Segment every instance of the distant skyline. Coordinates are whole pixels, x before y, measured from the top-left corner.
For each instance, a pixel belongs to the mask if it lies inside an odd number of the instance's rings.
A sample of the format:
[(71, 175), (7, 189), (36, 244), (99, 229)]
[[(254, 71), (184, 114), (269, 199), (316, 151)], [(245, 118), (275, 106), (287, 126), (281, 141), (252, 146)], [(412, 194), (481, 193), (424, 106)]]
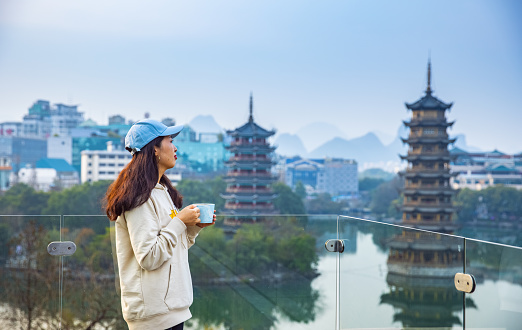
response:
[(184, 2), (167, 0), (129, 1), (3, 0), (0, 4), (0, 121), (19, 121), (37, 99), (44, 99), (54, 103), (77, 104), (86, 117), (105, 125), (110, 115), (121, 114), (128, 119), (139, 120), (148, 111), (155, 120), (170, 116), (180, 123), (187, 123), (198, 115), (212, 115), (224, 129), (234, 129), (247, 121), (250, 92), (254, 97), (254, 120), (265, 128), (292, 134), (316, 121), (337, 126), (349, 139), (374, 131), (384, 136), (395, 136), (402, 122), (411, 116), (404, 105), (415, 101), (425, 94), (428, 55), (432, 61), (432, 87), (435, 97), (454, 104), (447, 118), (457, 121), (449, 133), (466, 135), (468, 145), (487, 151), (496, 149), (509, 153), (522, 153), (522, 21), (522, 2), (515, 0), (362, 1), (334, 0), (321, 2), (304, 0), (250, 2), (237, 0)]

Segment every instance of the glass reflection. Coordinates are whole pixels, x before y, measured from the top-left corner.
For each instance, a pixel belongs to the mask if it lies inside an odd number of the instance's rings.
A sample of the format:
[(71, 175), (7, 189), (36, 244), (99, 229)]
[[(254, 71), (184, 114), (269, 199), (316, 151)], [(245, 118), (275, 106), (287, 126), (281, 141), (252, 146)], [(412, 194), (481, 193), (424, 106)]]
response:
[(6, 329), (20, 328), (25, 329), (31, 329), (41, 326), (49, 328), (58, 328), (61, 316), (59, 309), (59, 273), (60, 257), (50, 256), (47, 252), (48, 243), (59, 239), (59, 217), (15, 216), (0, 216), (1, 245), (0, 250), (0, 276), (2, 284), (0, 288), (0, 327)]

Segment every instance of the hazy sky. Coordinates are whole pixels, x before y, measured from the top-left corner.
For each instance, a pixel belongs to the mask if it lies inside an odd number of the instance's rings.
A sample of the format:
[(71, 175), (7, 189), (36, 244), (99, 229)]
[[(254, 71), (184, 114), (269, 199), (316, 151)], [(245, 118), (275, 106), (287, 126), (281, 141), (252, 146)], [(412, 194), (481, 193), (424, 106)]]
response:
[(178, 123), (186, 123), (199, 114), (212, 115), (223, 128), (231, 129), (241, 125), (248, 119), (249, 93), (254, 93), (254, 118), (262, 126), (284, 133), (293, 133), (313, 122), (327, 122), (335, 125), (351, 139), (373, 130), (394, 136), (402, 122), (410, 116), (404, 105), (421, 97), (426, 87), (426, 69), (429, 52), (432, 60), (432, 85), (435, 95), (445, 102), (455, 102), (448, 119), (457, 121), (450, 134), (466, 134), (468, 144), (486, 150), (497, 149), (511, 153), (522, 151), (522, 2), (517, 0), (353, 1), (264, 0), (260, 1), (88, 0), (0, 0), (0, 121), (20, 121), (35, 100), (44, 99), (55, 103), (78, 104), (87, 117), (105, 125), (110, 114), (123, 114), (127, 119), (142, 120), (144, 112), (150, 112), (152, 118), (174, 117)]

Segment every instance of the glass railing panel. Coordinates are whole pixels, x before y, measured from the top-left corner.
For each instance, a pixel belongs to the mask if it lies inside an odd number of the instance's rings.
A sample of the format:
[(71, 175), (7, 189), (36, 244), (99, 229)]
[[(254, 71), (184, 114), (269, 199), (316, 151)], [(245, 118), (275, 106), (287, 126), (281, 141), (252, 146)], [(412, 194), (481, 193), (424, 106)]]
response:
[(466, 242), (466, 258), (467, 262), (466, 273), (474, 276), (476, 283), (475, 291), (468, 295), (466, 306), (466, 327), (476, 329), (521, 329), (522, 325), (522, 248), (469, 239)]
[(113, 253), (113, 246), (111, 242), (111, 236), (114, 232), (111, 228), (111, 223), (106, 216), (64, 215), (62, 234), (64, 241), (73, 241), (76, 245), (76, 251), (72, 256), (64, 257), (63, 283), (63, 328), (68, 329), (128, 329), (122, 317), (116, 263)]
[(0, 294), (0, 329), (59, 329), (61, 317), (60, 300), (61, 279), (60, 274), (62, 257), (52, 256), (47, 252), (47, 246), (51, 242), (60, 240), (60, 216), (39, 216), (1, 215), (0, 220), (0, 275), (1, 279)]
[[(302, 329), (333, 328), (335, 324), (335, 286), (332, 281), (335, 277), (335, 262), (330, 261), (336, 257), (324, 250), (324, 241), (336, 237), (336, 216), (270, 216), (258, 217), (255, 224), (245, 217), (230, 221), (219, 215), (216, 226), (203, 229), (188, 253), (194, 288), (194, 301), (191, 307), (193, 317), (185, 323), (185, 329)], [(100, 328), (113, 329), (127, 329), (121, 313), (117, 264), (114, 252), (114, 238), (111, 234), (111, 224), (104, 216), (64, 216), (64, 240), (75, 241), (77, 252), (71, 257), (67, 257), (64, 269), (64, 324), (88, 327), (94, 321)]]
[(335, 287), (332, 281), (335, 277), (335, 262), (331, 263), (332, 256), (324, 248), (324, 242), (328, 239), (336, 237), (336, 216), (259, 216), (255, 223), (248, 219), (239, 217), (232, 219), (219, 216), (215, 227), (203, 229), (189, 253), (189, 257), (194, 287), (194, 302), (191, 308), (193, 318), (185, 324), (190, 329), (214, 328), (219, 329), (332, 329), (335, 325)]
[(345, 250), (340, 255), (340, 279), (339, 283), (340, 301), (340, 328), (396, 328), (401, 329), (422, 328), (462, 329), (464, 320), (463, 294), (455, 289), (454, 282), (455, 273), (464, 271), (464, 238), (348, 217), (340, 216), (339, 221), (339, 239), (344, 240)]

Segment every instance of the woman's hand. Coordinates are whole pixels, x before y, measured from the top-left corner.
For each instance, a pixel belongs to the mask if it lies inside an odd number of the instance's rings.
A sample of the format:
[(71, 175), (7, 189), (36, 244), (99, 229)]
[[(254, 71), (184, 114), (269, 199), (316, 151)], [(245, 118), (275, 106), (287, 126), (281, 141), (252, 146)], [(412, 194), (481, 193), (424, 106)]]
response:
[(196, 205), (192, 204), (179, 211), (180, 212), (176, 216), (187, 226), (192, 226), (200, 224), (200, 212), (199, 207), (198, 209)]
[(202, 228), (210, 226), (215, 224), (216, 220), (216, 216), (215, 213), (216, 211), (214, 210), (213, 220), (212, 223), (201, 223), (195, 224), (199, 227)]

